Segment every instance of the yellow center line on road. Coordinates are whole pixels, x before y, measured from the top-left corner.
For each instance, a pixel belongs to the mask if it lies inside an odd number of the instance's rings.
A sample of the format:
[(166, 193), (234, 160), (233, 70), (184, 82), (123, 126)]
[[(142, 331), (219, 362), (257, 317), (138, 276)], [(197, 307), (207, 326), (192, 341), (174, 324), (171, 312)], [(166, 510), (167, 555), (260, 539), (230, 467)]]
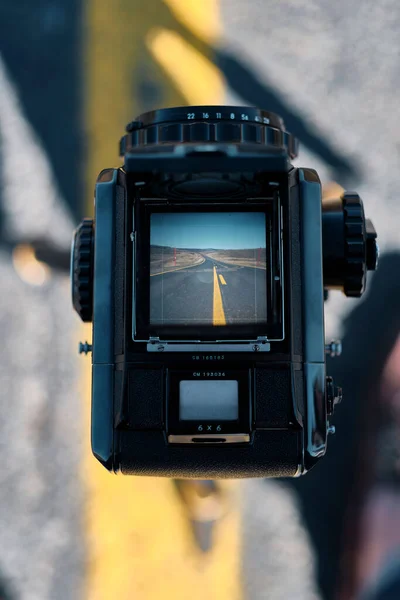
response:
[[(178, 89), (186, 98), (188, 104), (197, 105), (205, 105), (210, 104), (210, 87), (218, 91), (222, 89), (222, 82), (219, 70), (210, 61), (194, 48), (178, 33), (160, 28), (154, 28), (147, 37), (147, 46), (154, 57), (173, 81)], [(200, 4), (201, 0), (197, 0)]]
[[(217, 43), (222, 31), (221, 23), (219, 19), (215, 18), (218, 14), (218, 0), (165, 0), (166, 3), (181, 23), (200, 38), (208, 43)], [(205, 10), (210, 12), (210, 19), (205, 18)]]
[(219, 274), (219, 277), (221, 284), (226, 285), (227, 285), (225, 280), (222, 274)]
[(213, 298), (213, 325), (216, 326), (226, 325), (226, 320), (222, 302), (222, 297), (218, 279), (217, 271), (214, 265), (214, 275)]
[[(84, 600), (152, 600), (160, 598), (167, 600), (238, 600), (242, 599), (241, 572), (240, 515), (237, 495), (239, 482), (225, 481), (217, 482), (227, 493), (231, 503), (226, 514), (215, 526), (212, 549), (205, 554), (195, 545), (187, 513), (177, 495), (173, 482), (167, 478), (111, 476), (92, 456), (90, 446), (90, 361), (82, 361), (83, 373), (81, 382), (85, 437), (82, 469), (85, 503), (83, 523), (86, 573)], [(117, 151), (119, 139), (126, 124), (143, 111), (169, 106), (181, 106), (187, 103), (220, 104), (223, 100), (224, 88), (223, 77), (210, 61), (212, 57), (190, 46), (194, 41), (191, 32), (208, 42), (219, 38), (220, 24), (217, 0), (84, 0), (84, 19), (83, 28), (85, 44), (83, 63), (85, 137), (87, 148), (85, 171), (87, 187), (87, 215), (93, 215), (93, 188), (98, 173), (104, 168), (122, 164)], [(90, 325), (83, 325), (79, 333), (79, 339), (90, 339)]]

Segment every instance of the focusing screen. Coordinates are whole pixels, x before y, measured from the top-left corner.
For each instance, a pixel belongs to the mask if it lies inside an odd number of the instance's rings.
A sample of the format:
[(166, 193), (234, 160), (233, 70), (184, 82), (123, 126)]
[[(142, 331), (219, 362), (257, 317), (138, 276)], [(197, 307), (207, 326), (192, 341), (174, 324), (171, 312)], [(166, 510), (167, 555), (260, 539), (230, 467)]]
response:
[(216, 326), (266, 323), (267, 308), (266, 281), (266, 214), (261, 212), (235, 213), (152, 213), (150, 227), (150, 323), (154, 325), (212, 325)]

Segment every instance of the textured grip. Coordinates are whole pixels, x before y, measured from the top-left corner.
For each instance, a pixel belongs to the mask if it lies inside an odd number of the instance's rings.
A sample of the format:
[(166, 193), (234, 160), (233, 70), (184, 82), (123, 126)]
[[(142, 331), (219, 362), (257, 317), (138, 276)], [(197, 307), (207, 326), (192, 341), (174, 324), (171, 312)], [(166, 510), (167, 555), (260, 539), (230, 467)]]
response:
[(130, 427), (139, 430), (159, 430), (163, 428), (163, 369), (130, 369), (128, 377), (128, 398), (129, 414), (128, 418)]
[(162, 432), (120, 431), (120, 469), (125, 475), (162, 476), (172, 478), (230, 478), (269, 477), (292, 477), (299, 473), (299, 465), (301, 461), (299, 433), (292, 431), (276, 431), (270, 430), (256, 432), (253, 443), (245, 446), (235, 447), (231, 444), (229, 446), (206, 447), (193, 444), (184, 446), (168, 445)]
[(290, 372), (289, 368), (271, 369), (257, 368), (255, 378), (255, 417), (256, 427), (269, 428), (288, 428), (290, 419), (292, 400), (292, 396)]

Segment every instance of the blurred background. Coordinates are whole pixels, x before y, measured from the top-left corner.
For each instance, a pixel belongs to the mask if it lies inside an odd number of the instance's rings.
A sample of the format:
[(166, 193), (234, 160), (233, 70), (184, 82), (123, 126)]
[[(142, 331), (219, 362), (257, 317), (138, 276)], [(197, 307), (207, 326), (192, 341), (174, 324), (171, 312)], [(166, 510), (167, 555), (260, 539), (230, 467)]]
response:
[[(352, 2), (340, 0), (122, 0), (0, 0), (0, 453), (0, 600), (111, 600), (169, 598), (324, 600), (400, 598), (395, 582), (400, 572), (400, 252), (399, 158), (400, 4), (395, 0)], [(143, 111), (164, 106), (217, 103), (255, 105), (282, 115), (288, 130), (300, 138), (301, 150), (295, 165), (317, 168), (328, 194), (340, 193), (340, 187), (358, 191), (377, 230), (381, 254), (380, 270), (371, 278), (364, 300), (350, 300), (332, 293), (326, 304), (326, 339), (343, 337), (343, 356), (328, 360), (329, 372), (344, 389), (344, 401), (335, 414), (336, 435), (331, 437), (327, 457), (300, 480), (184, 483), (160, 479), (111, 477), (91, 455), (89, 442), (90, 358), (77, 357), (78, 340), (91, 339), (90, 328), (81, 325), (71, 306), (68, 275), (71, 232), (83, 216), (92, 216), (94, 182), (100, 169), (119, 165), (118, 143), (126, 124)]]

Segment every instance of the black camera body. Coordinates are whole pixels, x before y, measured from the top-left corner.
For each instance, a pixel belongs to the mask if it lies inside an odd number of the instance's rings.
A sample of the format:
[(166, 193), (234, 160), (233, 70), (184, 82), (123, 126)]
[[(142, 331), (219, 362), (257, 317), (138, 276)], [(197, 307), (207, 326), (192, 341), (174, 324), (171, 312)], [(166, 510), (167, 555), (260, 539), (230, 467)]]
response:
[(349, 194), (323, 207), (320, 179), (314, 169), (293, 168), (289, 160), (297, 155), (297, 143), (276, 115), (253, 108), (211, 106), (168, 109), (146, 113), (127, 126), (127, 134), (120, 142), (125, 167), (102, 170), (96, 182), (94, 222), (86, 218), (75, 232), (71, 263), (74, 306), (84, 321), (93, 321), (92, 351), (92, 451), (107, 469), (125, 474), (175, 477), (215, 478), (299, 476), (307, 471), (326, 453), (329, 416), (340, 394), (325, 373), (324, 294), (328, 287), (341, 287), (347, 295), (362, 295), (367, 268), (375, 268), (377, 256), (376, 235), (371, 223), (365, 220), (362, 203), (357, 194)]

